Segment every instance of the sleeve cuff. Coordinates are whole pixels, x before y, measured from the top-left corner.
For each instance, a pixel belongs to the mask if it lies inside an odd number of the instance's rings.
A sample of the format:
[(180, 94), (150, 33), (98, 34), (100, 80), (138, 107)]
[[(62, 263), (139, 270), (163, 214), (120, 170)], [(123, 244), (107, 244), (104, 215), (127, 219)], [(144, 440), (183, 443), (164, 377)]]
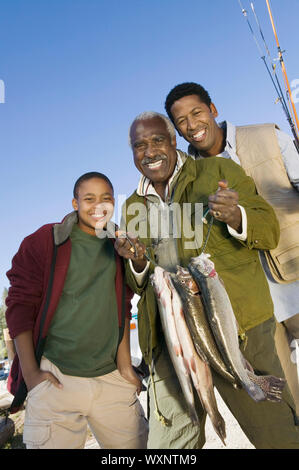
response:
[(227, 226), (229, 233), (235, 238), (242, 241), (246, 241), (247, 237), (247, 217), (246, 212), (243, 206), (238, 205), (241, 211), (242, 225), (242, 232), (240, 233), (238, 232), (228, 225)]
[(137, 283), (139, 287), (143, 285), (144, 280), (149, 268), (150, 262), (148, 261), (143, 271), (141, 272), (136, 272), (134, 269), (133, 264), (131, 259), (129, 259), (129, 263), (132, 273), (133, 273)]

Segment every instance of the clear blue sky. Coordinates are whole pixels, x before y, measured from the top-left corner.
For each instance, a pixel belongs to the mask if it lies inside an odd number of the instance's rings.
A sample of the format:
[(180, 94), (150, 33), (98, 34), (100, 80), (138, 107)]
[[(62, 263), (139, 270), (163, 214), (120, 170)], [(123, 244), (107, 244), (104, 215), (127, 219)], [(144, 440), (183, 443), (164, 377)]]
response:
[[(227, 119), (236, 124), (275, 122), (286, 132), (290, 131), (280, 104), (275, 104), (276, 95), (253, 40), (237, 0), (0, 0), (0, 78), (5, 84), (5, 103), (0, 105), (1, 204), (0, 293), (8, 283), (5, 274), (23, 238), (45, 223), (60, 221), (71, 209), (72, 188), (76, 178), (87, 171), (96, 170), (106, 173), (114, 184), (116, 193), (129, 195), (135, 189), (139, 176), (133, 164), (131, 151), (127, 142), (128, 127), (136, 115), (146, 110), (164, 111), (164, 101), (169, 89), (182, 81), (197, 81), (208, 89), (219, 112), (219, 120)], [(289, 80), (299, 79), (299, 0), (270, 0), (282, 49), (287, 49), (284, 54)], [(278, 56), (265, 1), (256, 0), (254, 4), (273, 57)], [(243, 4), (251, 14), (250, 1), (242, 0)], [(186, 150), (186, 144), (179, 138), (179, 147)], [(255, 26), (254, 17), (250, 14), (251, 24)]]

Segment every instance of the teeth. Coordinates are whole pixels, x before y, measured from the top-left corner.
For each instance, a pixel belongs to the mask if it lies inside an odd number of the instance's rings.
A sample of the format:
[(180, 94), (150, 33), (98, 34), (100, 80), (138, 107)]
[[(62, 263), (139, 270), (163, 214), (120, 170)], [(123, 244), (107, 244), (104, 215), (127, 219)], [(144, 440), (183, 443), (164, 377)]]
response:
[(195, 139), (198, 139), (202, 137), (205, 133), (205, 129), (198, 132), (198, 133), (193, 135), (192, 137)]
[(154, 163), (150, 163), (146, 165), (150, 168), (157, 168), (162, 164), (162, 160), (160, 160)]

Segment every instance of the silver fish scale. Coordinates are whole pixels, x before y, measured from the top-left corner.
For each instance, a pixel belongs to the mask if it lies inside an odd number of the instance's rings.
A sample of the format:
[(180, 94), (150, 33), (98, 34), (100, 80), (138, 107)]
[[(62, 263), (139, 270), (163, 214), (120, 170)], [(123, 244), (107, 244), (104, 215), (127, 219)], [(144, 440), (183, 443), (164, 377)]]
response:
[(207, 308), (207, 313), (210, 317), (212, 329), (214, 332), (214, 336), (218, 346), (221, 351), (225, 364), (240, 384), (242, 383), (243, 379), (248, 381), (247, 373), (243, 374), (242, 379), (240, 379), (239, 369), (244, 370), (243, 364), (240, 357), (238, 337), (238, 332), (235, 321), (227, 321), (229, 316), (222, 313), (225, 312), (231, 307), (222, 296), (219, 288), (212, 278), (205, 278), (202, 280), (203, 296), (204, 302)]
[[(184, 315), (196, 349), (200, 357), (211, 366), (227, 380), (236, 385), (236, 381), (233, 375), (229, 372), (228, 368), (223, 360), (219, 351), (212, 331), (205, 314), (202, 300), (199, 293), (195, 294), (192, 293), (181, 280), (179, 272), (178, 270), (176, 276), (172, 276), (175, 287), (179, 293), (183, 300), (184, 308)], [(191, 274), (187, 271), (189, 275), (191, 279)], [(186, 280), (186, 274), (184, 274), (185, 278)]]
[(189, 371), (186, 367), (183, 357), (180, 352), (180, 345), (177, 337), (171, 299), (171, 292), (163, 275), (164, 271), (161, 267), (156, 267), (154, 273), (151, 277), (151, 281), (154, 289), (159, 309), (162, 327), (170, 357), (181, 386), (185, 399), (189, 409), (191, 419), (194, 424), (198, 423), (198, 417), (196, 412), (193, 391)]
[(229, 298), (222, 282), (218, 276), (212, 277), (206, 277), (198, 270), (196, 265), (193, 261), (189, 266), (192, 273), (201, 290), (206, 311), (215, 339), (220, 350), (225, 363), (236, 379), (246, 390), (249, 395), (256, 401), (260, 401), (265, 399), (266, 395), (260, 387), (251, 381), (245, 368), (241, 352), (239, 348), (238, 333), (237, 324)]

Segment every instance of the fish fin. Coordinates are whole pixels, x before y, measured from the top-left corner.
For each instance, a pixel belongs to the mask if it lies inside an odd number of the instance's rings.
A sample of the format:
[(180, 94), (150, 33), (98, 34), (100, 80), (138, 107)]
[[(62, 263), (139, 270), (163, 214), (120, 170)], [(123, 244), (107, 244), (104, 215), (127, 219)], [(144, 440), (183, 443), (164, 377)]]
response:
[(207, 355), (204, 353), (198, 345), (198, 344), (194, 342), (194, 345), (197, 353), (201, 359), (203, 361), (209, 365), (210, 365)]
[(190, 361), (190, 367), (193, 372), (196, 373), (196, 364), (194, 358), (192, 357)]
[(280, 402), (282, 399), (282, 394), (286, 381), (285, 379), (276, 377), (272, 375), (259, 376), (255, 374), (250, 371), (247, 371), (247, 374), (251, 381), (258, 385), (265, 395), (265, 399), (274, 402)]
[[(184, 365), (189, 375), (191, 373), (190, 368), (190, 367), (189, 363), (186, 359), (184, 355), (183, 358)], [(192, 390), (192, 387), (191, 388)]]
[(191, 421), (193, 425), (199, 425), (199, 419), (196, 411), (195, 408), (193, 408), (189, 407), (189, 412)]
[(177, 357), (182, 356), (183, 356), (183, 354), (182, 349), (180, 344), (176, 345), (173, 346), (173, 347), (175, 354)]

